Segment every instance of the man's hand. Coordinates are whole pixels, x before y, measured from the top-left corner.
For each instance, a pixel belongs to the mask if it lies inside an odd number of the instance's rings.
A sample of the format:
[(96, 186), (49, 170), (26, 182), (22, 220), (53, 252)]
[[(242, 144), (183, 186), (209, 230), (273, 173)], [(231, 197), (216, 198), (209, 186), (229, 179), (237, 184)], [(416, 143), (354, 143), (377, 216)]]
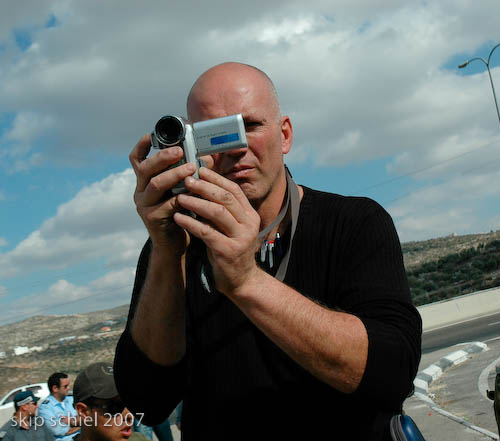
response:
[[(258, 246), (257, 237), (260, 226), (260, 217), (237, 184), (206, 168), (202, 167), (199, 171), (200, 180), (189, 177), (185, 179), (186, 188), (194, 195), (181, 194), (177, 198), (177, 203), (184, 208), (197, 214), (201, 217), (197, 219), (178, 212), (174, 213), (174, 220), (176, 224), (202, 240), (207, 246), (209, 259), (212, 266), (216, 287), (220, 292), (230, 295), (244, 285), (246, 281), (260, 271), (255, 262), (255, 253)], [(197, 195), (202, 198), (192, 196)]]
[(166, 197), (169, 191), (178, 183), (195, 172), (195, 164), (187, 163), (171, 169), (167, 169), (183, 157), (183, 150), (177, 146), (160, 150), (157, 154), (147, 158), (151, 147), (149, 134), (142, 137), (131, 152), (129, 158), (137, 178), (136, 189), (134, 195), (134, 200), (138, 212), (144, 223), (155, 246), (164, 247), (170, 253), (181, 255), (185, 252), (187, 241), (186, 233), (173, 222), (173, 215), (178, 208), (176, 201), (177, 197)]

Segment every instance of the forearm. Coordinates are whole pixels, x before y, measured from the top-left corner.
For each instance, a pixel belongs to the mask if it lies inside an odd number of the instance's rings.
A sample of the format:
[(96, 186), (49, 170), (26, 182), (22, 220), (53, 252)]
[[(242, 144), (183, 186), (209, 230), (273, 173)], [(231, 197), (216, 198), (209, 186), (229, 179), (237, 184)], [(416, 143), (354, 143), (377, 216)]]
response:
[(366, 330), (360, 319), (353, 315), (328, 309), (316, 303), (262, 271), (258, 269), (244, 286), (228, 296), (262, 332), (299, 364), (316, 377), (338, 390), (345, 393), (354, 392), (360, 384), (366, 365), (368, 350), (368, 339)]
[(142, 287), (136, 311), (131, 323), (131, 335), (138, 348), (153, 362), (163, 365), (172, 365), (178, 362), (185, 354), (185, 318), (183, 261), (184, 257), (173, 257), (167, 253), (159, 252), (153, 246), (149, 261), (149, 265), (145, 281)]
[(70, 426), (69, 430), (66, 433), (66, 435), (70, 435), (75, 433), (76, 432), (80, 430), (80, 427), (74, 426)]

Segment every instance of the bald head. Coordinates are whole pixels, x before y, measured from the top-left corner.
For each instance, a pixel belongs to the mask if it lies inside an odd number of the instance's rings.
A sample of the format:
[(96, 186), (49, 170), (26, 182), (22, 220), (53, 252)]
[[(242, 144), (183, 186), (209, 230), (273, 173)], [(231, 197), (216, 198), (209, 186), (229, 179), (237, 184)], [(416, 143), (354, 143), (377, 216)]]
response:
[(215, 99), (220, 100), (228, 100), (235, 99), (234, 92), (237, 91), (242, 94), (248, 93), (250, 89), (257, 89), (267, 96), (266, 104), (277, 120), (281, 117), (278, 95), (272, 81), (266, 73), (259, 69), (253, 66), (241, 63), (231, 62), (227, 62), (215, 66), (207, 70), (196, 80), (189, 93), (187, 100), (187, 110), (188, 118), (193, 121), (197, 120), (196, 116), (198, 108), (208, 105), (207, 96), (209, 94), (211, 100)]
[(286, 179), (283, 157), (291, 148), (293, 136), (292, 128), (289, 116), (281, 116), (276, 92), (270, 79), (261, 71), (253, 66), (237, 63), (224, 63), (211, 68), (202, 74), (192, 87), (187, 100), (187, 112), (189, 120), (196, 122), (238, 114), (243, 116), (248, 147), (213, 155), (214, 163), (213, 170), (230, 180), (238, 184), (248, 199), (259, 212), (261, 219), (274, 218), (281, 206), (286, 189)]

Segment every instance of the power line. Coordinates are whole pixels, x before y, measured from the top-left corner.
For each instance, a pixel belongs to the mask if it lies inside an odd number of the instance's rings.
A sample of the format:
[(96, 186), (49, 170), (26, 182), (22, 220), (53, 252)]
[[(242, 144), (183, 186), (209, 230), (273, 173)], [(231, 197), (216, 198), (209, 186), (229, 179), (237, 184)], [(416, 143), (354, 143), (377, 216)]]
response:
[[(405, 193), (398, 197), (390, 200), (383, 203), (384, 205), (388, 205), (394, 202), (420, 192), (428, 188), (445, 184), (445, 183), (449, 181), (443, 181), (443, 182), (427, 184), (419, 187), (413, 191)], [(492, 162), (489, 162), (478, 167), (474, 167), (461, 172), (462, 176), (466, 174), (492, 164)], [(493, 162), (493, 163), (498, 162), (498, 160)]]
[(477, 148), (451, 157), (444, 160), (436, 163), (432, 165), (406, 173), (378, 183), (360, 189), (353, 192), (353, 194), (361, 193), (393, 182), (403, 178), (421, 173), (457, 159), (475, 152), (486, 147), (488, 147), (496, 143), (492, 141)]
[(16, 316), (5, 319), (0, 320), (0, 323), (4, 323), (8, 320), (9, 321), (18, 321), (24, 317), (30, 317), (36, 315), (41, 312), (51, 309), (56, 309), (60, 307), (79, 302), (86, 299), (96, 297), (110, 293), (119, 290), (132, 287), (132, 284), (129, 284), (111, 289), (106, 291), (102, 291), (65, 302), (56, 304), (52, 304), (44, 307), (41, 307), (35, 310), (28, 313), (20, 314)]
[[(389, 184), (406, 177), (415, 175), (463, 157), (476, 152), (481, 149), (488, 147), (497, 143), (493, 142), (489, 142), (472, 150), (453, 156), (429, 166), (409, 172), (369, 186), (360, 189), (354, 192), (354, 194), (364, 192), (385, 185)], [(78, 302), (83, 300), (101, 295), (120, 289), (132, 286), (129, 284), (109, 291), (101, 292), (56, 305), (50, 305), (44, 308), (40, 308), (34, 312), (15, 316), (14, 319), (30, 316), (46, 310)], [(33, 282), (28, 285), (24, 285), (24, 287), (34, 287), (43, 283), (47, 280), (57, 280), (63, 277), (75, 275), (91, 274), (99, 270), (91, 270), (89, 271), (69, 272), (61, 273), (53, 278), (40, 280)], [(404, 194), (398, 197), (383, 203), (387, 205), (436, 185), (435, 183), (422, 186), (413, 191)], [(492, 164), (490, 162), (481, 166), (467, 170), (461, 174), (467, 173)], [(9, 288), (14, 289), (23, 288), (22, 284)], [(0, 320), (0, 323), (5, 322), (5, 320)]]

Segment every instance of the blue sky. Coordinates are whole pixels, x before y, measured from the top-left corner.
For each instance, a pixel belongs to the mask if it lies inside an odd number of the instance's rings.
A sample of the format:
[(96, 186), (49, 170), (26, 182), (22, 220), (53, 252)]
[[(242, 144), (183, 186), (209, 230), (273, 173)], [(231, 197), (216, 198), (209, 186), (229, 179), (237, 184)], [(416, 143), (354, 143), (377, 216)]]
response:
[[(294, 145), (286, 160), (298, 184), (342, 194), (369, 196), (383, 205), (393, 217), (401, 242), (500, 229), (500, 127), (485, 66), (478, 61), (459, 71), (457, 65), (475, 56), (486, 58), (500, 38), (496, 17), (500, 16), (500, 5), (495, 1), (336, 1), (288, 1), (236, 3), (222, 0), (201, 3), (188, 0), (175, 5), (169, 2), (31, 0), (3, 5), (0, 28), (0, 325), (38, 314), (80, 313), (128, 303), (137, 258), (146, 234), (131, 200), (135, 182), (128, 161), (129, 150), (163, 113), (184, 115), (184, 99), (194, 79), (211, 65), (230, 60), (254, 64), (267, 72), (276, 84), (283, 112), (291, 116), (294, 128)], [(493, 80), (500, 80), (500, 47), (491, 58)]]

